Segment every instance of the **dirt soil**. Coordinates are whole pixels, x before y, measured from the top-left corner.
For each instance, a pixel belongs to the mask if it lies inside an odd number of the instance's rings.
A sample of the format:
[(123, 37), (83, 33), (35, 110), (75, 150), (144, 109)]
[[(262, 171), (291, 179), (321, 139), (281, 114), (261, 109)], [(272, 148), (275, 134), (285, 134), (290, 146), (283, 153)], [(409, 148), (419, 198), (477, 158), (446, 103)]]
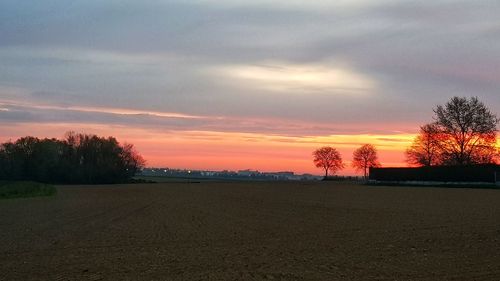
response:
[(94, 186), (60, 186), (55, 197), (0, 200), (0, 280), (468, 280), (500, 280), (500, 190), (392, 187), (373, 187), (340, 183), (273, 182), (170, 183), (135, 185)]

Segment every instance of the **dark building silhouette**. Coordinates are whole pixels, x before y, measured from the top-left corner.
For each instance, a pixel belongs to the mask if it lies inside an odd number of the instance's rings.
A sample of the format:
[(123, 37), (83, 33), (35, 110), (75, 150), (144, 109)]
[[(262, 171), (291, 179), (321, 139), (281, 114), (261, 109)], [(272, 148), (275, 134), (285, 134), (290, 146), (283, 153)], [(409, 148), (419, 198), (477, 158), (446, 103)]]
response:
[(425, 184), (426, 182), (445, 183), (489, 183), (491, 184), (500, 183), (500, 165), (488, 164), (483, 165), (455, 166), (438, 166), (407, 168), (371, 168), (369, 178), (373, 182), (410, 182), (421, 182)]

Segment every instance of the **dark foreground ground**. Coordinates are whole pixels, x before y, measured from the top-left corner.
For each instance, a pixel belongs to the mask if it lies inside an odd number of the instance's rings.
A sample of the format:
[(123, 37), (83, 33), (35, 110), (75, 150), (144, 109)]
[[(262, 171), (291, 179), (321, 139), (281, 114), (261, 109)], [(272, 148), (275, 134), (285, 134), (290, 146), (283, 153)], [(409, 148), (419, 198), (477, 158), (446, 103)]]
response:
[(213, 183), (208, 182), (86, 187), (82, 186), (59, 187), (58, 194), (52, 197), (4, 200), (0, 201), (0, 280), (485, 280), (500, 280), (500, 190), (374, 187), (329, 183)]

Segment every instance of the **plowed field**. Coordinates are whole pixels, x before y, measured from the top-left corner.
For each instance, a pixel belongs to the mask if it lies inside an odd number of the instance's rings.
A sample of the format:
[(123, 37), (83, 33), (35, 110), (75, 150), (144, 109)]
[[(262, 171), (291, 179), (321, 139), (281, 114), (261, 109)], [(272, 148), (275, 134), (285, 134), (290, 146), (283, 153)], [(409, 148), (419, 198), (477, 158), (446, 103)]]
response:
[(135, 185), (81, 186), (59, 186), (57, 196), (0, 201), (0, 280), (500, 280), (500, 190), (390, 187), (373, 187), (342, 183), (268, 182), (208, 182), (204, 183), (170, 183)]

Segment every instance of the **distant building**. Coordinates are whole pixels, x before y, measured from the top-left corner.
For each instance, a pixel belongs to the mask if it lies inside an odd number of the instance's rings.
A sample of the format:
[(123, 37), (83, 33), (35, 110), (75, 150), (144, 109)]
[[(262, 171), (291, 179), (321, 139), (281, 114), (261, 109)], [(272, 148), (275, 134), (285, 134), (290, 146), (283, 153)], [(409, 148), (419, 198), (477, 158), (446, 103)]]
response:
[(259, 175), (260, 173), (260, 172), (256, 170), (252, 170), (248, 169), (246, 170), (240, 170), (236, 173), (240, 176), (247, 176), (247, 177)]
[(275, 172), (274, 174), (281, 176), (294, 176), (294, 172), (283, 171), (281, 172)]
[(220, 171), (193, 170), (162, 168), (144, 168), (138, 175), (146, 176), (161, 177), (199, 179), (218, 179), (222, 180), (226, 179), (235, 180), (259, 180), (263, 181), (268, 180), (320, 180), (322, 177), (309, 174), (297, 175), (293, 172), (288, 171), (276, 172), (260, 172), (256, 170), (246, 169), (247, 170), (231, 171), (226, 170)]
[(453, 166), (436, 166), (412, 168), (370, 168), (370, 172), (369, 177), (370, 181), (377, 183), (386, 183), (421, 184), (425, 185), (434, 184), (500, 184), (500, 165), (487, 164), (485, 165)]

